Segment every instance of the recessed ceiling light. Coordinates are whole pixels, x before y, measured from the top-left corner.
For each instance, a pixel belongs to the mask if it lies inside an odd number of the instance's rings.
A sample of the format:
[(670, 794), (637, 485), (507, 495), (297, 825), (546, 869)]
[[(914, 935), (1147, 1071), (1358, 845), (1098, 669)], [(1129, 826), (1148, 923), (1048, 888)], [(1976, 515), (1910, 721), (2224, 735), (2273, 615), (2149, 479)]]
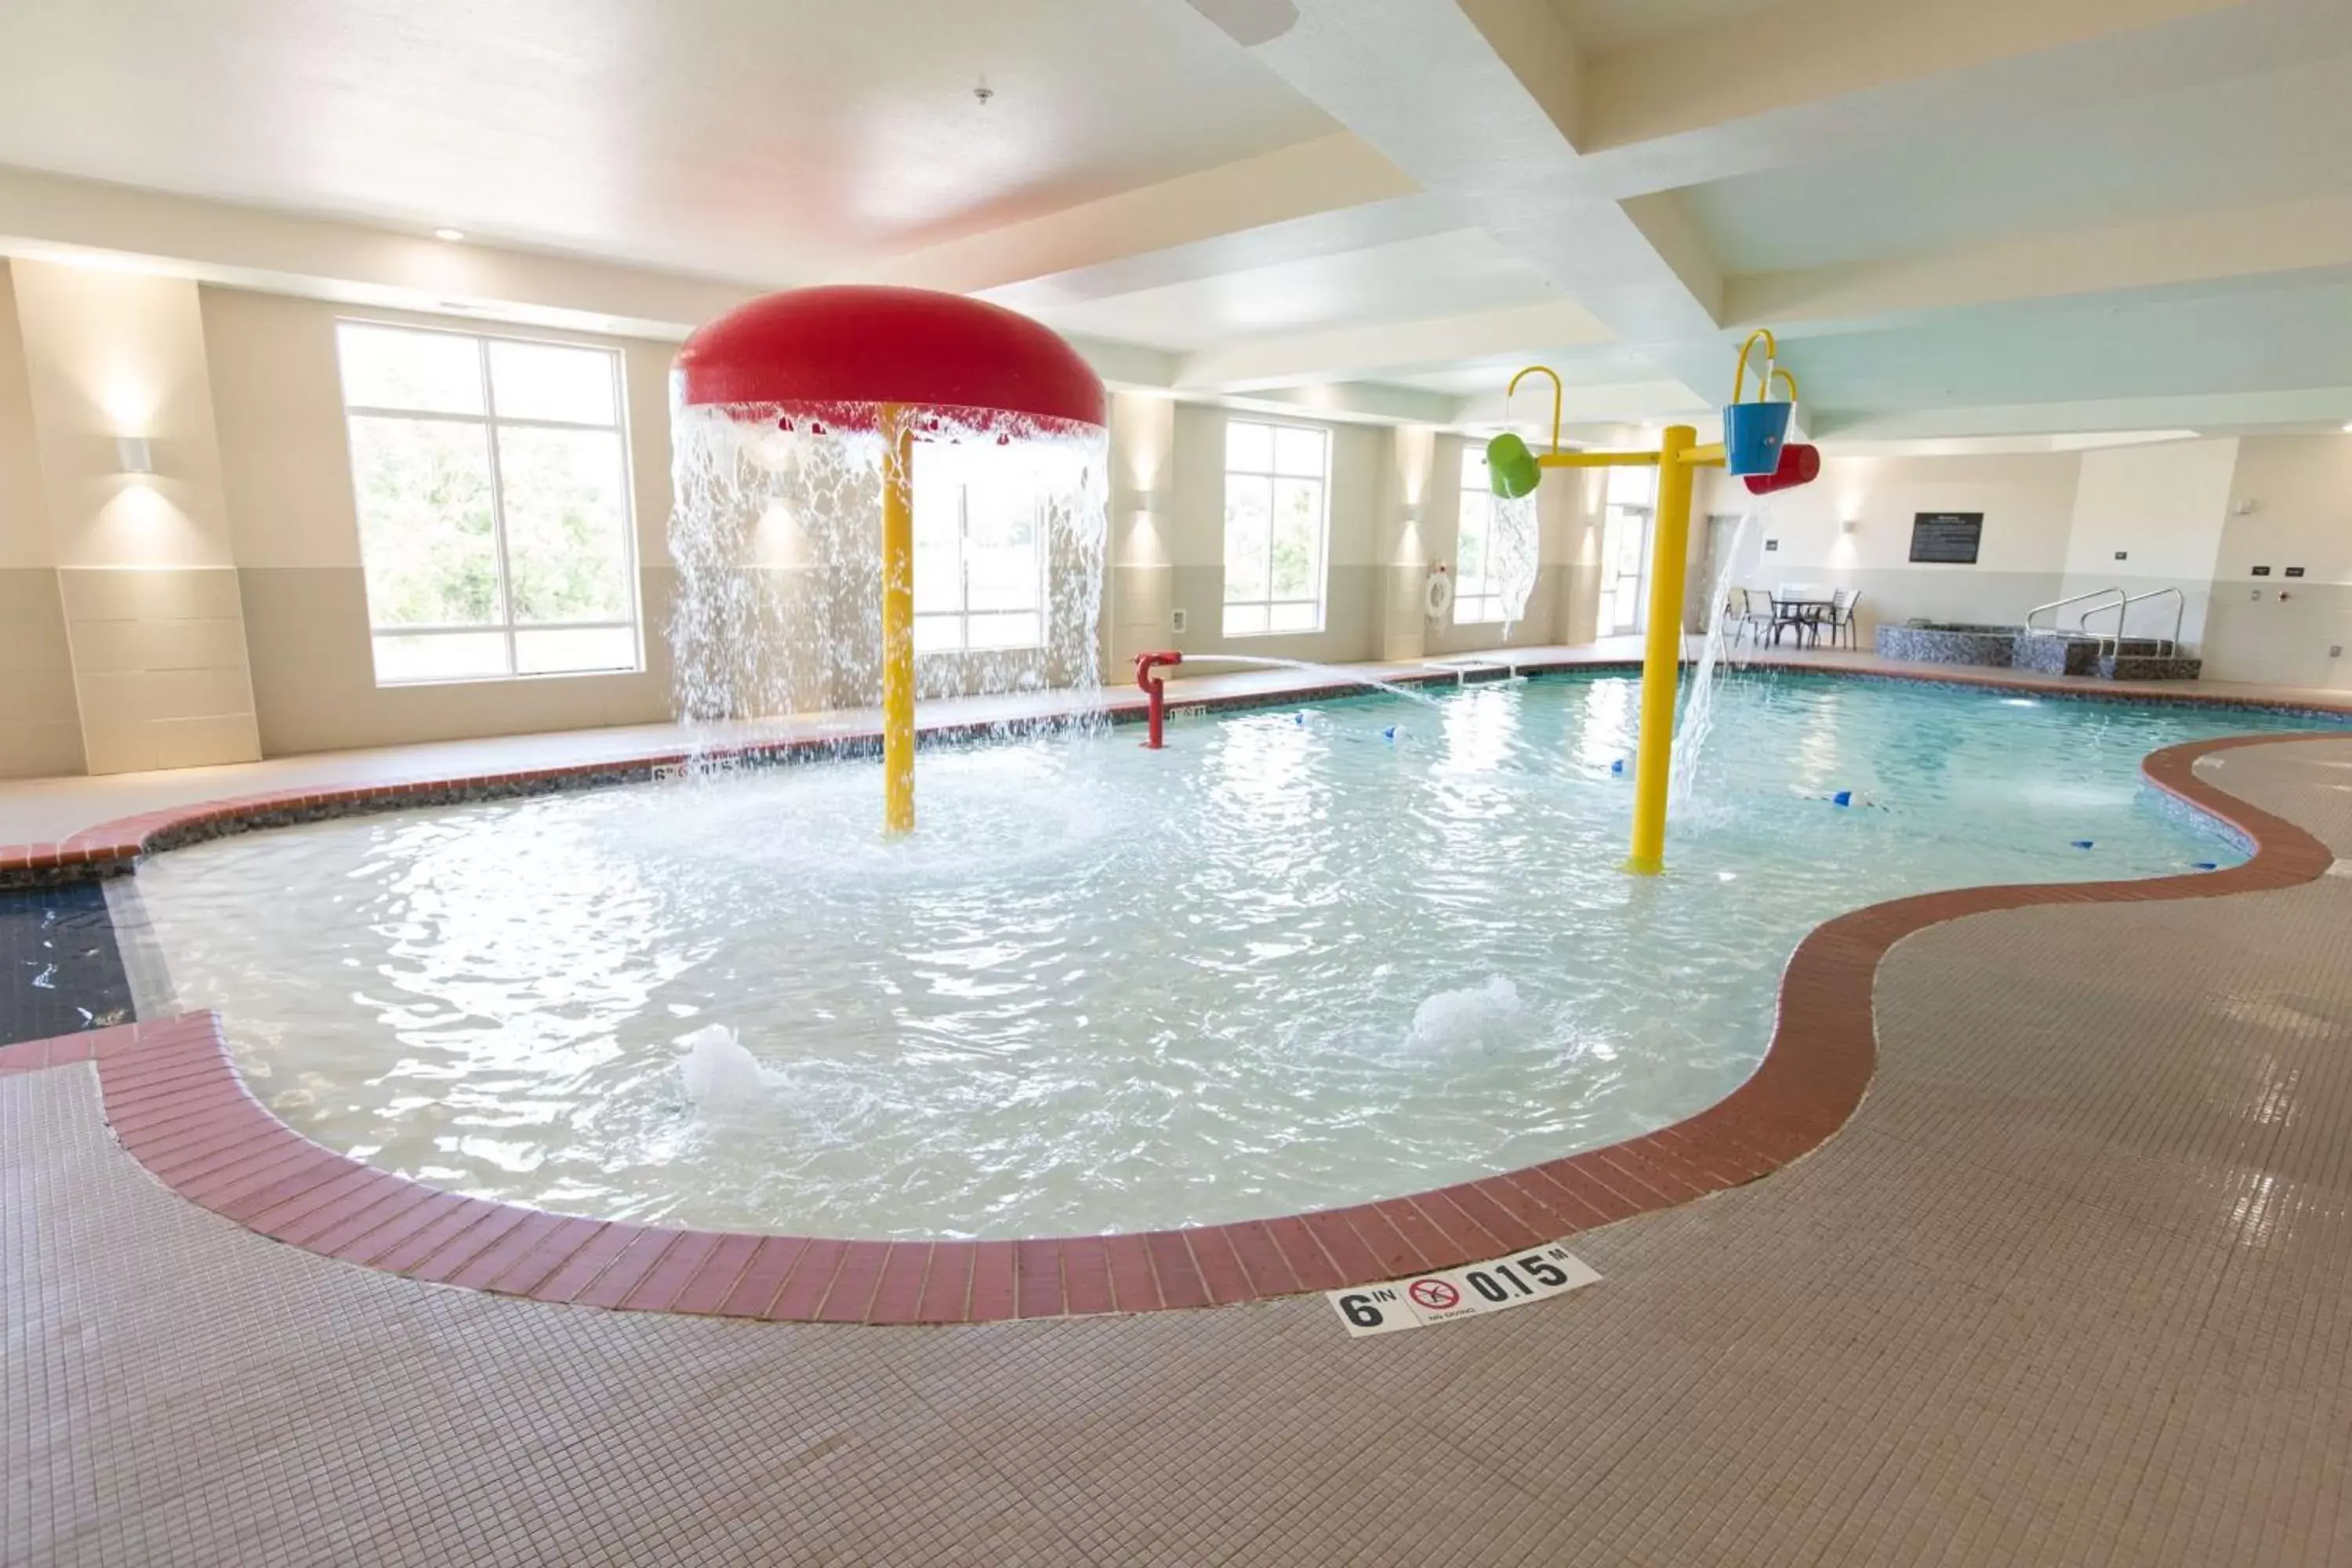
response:
[(462, 230), (450, 226), (439, 226), (433, 231), (435, 237), (446, 242), (461, 242), (466, 237)]

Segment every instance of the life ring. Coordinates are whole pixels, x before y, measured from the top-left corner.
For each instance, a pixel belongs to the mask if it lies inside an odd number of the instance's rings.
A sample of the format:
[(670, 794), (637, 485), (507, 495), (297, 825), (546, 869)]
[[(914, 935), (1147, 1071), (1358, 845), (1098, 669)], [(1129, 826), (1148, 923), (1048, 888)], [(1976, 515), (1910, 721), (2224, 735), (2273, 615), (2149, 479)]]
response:
[(1424, 582), (1423, 597), (1425, 616), (1432, 622), (1444, 622), (1454, 603), (1454, 584), (1445, 566), (1440, 564), (1433, 566)]

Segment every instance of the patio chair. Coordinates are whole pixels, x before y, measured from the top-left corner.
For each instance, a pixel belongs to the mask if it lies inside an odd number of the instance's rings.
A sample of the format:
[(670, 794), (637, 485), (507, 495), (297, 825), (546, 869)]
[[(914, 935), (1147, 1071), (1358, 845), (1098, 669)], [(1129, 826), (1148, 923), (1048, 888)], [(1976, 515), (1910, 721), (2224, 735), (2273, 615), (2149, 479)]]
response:
[(1832, 598), (1831, 621), (1831, 642), (1832, 647), (1838, 646), (1842, 637), (1845, 645), (1858, 652), (1858, 628), (1855, 613), (1861, 596), (1859, 589), (1841, 588), (1833, 591)]
[(1736, 644), (1750, 637), (1760, 644), (1764, 641), (1772, 623), (1772, 614), (1769, 597), (1748, 588), (1733, 588), (1727, 607), (1731, 621), (1732, 641)]

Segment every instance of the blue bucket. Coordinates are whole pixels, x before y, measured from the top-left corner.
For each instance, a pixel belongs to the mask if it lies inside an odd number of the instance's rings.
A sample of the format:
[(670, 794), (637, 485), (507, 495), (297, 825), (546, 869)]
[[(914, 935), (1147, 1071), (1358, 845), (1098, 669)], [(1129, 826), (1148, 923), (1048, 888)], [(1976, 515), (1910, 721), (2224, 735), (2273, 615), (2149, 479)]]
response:
[(1729, 405), (1723, 410), (1727, 472), (1733, 477), (1775, 473), (1794, 405), (1789, 402), (1743, 402)]

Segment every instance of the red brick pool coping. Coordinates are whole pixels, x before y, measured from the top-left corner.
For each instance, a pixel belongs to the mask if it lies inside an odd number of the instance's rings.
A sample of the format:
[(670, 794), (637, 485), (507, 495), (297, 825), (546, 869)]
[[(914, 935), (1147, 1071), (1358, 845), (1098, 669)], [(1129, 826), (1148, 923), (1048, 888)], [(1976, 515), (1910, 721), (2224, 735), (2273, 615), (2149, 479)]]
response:
[[(2211, 897), (2297, 886), (2326, 873), (2333, 854), (2313, 836), (2195, 777), (2197, 759), (2242, 746), (2343, 737), (2256, 735), (2186, 743), (2153, 752), (2141, 765), (2149, 781), (2238, 829), (2255, 846), (2247, 863), (2209, 873), (2126, 881), (1988, 887), (1924, 894), (1867, 907), (1827, 921), (1802, 939), (1783, 973), (1773, 1036), (1757, 1072), (1727, 1097), (1688, 1119), (1645, 1135), (1541, 1164), (1398, 1198), (1282, 1218), (1134, 1235), (1005, 1241), (877, 1242), (697, 1230), (575, 1217), (448, 1193), (331, 1152), (294, 1132), (251, 1096), (235, 1068), (216, 1014), (198, 1014), (0, 1048), (0, 1072), (34, 1070), (86, 1060), (96, 1063), (107, 1120), (121, 1146), (173, 1192), (246, 1228), (315, 1253), (413, 1279), (552, 1302), (779, 1321), (937, 1324), (1199, 1308), (1391, 1279), (1497, 1256), (1696, 1199), (1765, 1176), (1823, 1143), (1858, 1107), (1875, 1061), (1871, 984), (1879, 961), (1903, 936), (1964, 915), (2027, 906)], [(145, 836), (207, 814), (255, 815), (250, 800), (189, 806)]]

